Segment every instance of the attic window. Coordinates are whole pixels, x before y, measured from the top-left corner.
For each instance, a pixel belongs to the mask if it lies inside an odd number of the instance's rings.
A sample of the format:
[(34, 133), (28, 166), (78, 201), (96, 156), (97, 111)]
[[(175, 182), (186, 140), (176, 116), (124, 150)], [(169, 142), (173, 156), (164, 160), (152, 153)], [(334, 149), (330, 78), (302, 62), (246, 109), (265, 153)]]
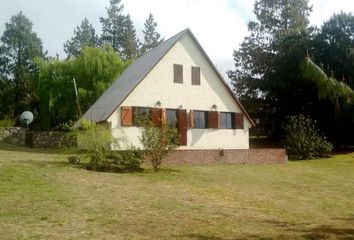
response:
[(172, 65), (174, 66), (174, 83), (183, 83), (183, 65), (177, 64)]
[(198, 67), (192, 66), (191, 72), (192, 74), (192, 85), (200, 85), (200, 67)]

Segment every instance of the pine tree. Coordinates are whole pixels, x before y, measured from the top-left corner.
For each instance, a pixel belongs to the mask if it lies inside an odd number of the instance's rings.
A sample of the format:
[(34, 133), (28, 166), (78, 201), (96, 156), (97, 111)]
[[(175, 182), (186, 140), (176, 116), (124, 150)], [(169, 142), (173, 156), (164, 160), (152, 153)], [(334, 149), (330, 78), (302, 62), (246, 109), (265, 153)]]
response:
[(32, 74), (35, 70), (33, 60), (36, 57), (45, 57), (42, 48), (42, 41), (32, 29), (33, 24), (21, 11), (16, 15), (11, 17), (10, 22), (5, 24), (5, 30), (1, 38), (0, 55), (0, 74), (6, 81), (10, 82), (13, 88), (13, 98), (13, 109), (14, 117), (17, 117), (23, 110), (32, 110), (35, 97), (31, 88), (32, 82)]
[(157, 24), (157, 22), (155, 22), (153, 15), (150, 13), (144, 24), (144, 28), (143, 32), (144, 36), (144, 43), (142, 44), (141, 51), (142, 54), (152, 49), (161, 43), (164, 39), (162, 38), (161, 40), (160, 35), (156, 30)]
[(64, 50), (68, 57), (69, 58), (74, 56), (74, 57), (78, 56), (80, 52), (83, 48), (85, 46), (89, 46), (94, 47), (98, 46), (98, 38), (96, 34), (95, 35), (95, 30), (93, 26), (88, 20), (87, 18), (84, 18), (81, 23), (74, 31), (74, 36), (64, 44)]
[(126, 16), (122, 12), (124, 7), (121, 3), (121, 0), (110, 0), (110, 5), (107, 9), (107, 17), (100, 17), (100, 21), (102, 25), (102, 34), (100, 40), (102, 44), (110, 44), (117, 53), (122, 54), (124, 50), (124, 43), (126, 38), (124, 29), (125, 29)]
[(130, 17), (131, 16), (127, 14), (125, 22), (124, 34), (125, 38), (123, 44), (123, 51), (121, 55), (122, 59), (125, 60), (131, 60), (136, 58), (139, 54), (139, 41), (136, 36), (136, 31)]

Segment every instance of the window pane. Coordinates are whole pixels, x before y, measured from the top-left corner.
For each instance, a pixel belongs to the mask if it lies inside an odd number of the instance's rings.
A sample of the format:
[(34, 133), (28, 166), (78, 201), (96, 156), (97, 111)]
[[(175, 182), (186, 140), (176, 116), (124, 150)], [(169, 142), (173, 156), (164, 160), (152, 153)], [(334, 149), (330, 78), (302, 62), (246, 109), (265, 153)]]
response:
[(205, 112), (200, 112), (200, 128), (206, 128), (206, 119)]
[(168, 109), (166, 111), (167, 123), (169, 126), (176, 127), (178, 126), (177, 113), (177, 111), (176, 110)]
[(222, 113), (220, 114), (221, 120), (221, 128), (228, 129), (232, 129), (232, 113)]

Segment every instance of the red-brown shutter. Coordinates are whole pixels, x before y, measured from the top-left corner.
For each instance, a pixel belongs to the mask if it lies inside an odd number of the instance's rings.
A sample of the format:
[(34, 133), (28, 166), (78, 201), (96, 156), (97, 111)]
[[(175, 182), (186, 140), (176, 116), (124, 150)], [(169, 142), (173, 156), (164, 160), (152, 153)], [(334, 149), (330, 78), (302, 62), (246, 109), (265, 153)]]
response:
[(161, 108), (151, 108), (151, 120), (153, 124), (155, 127), (159, 127), (161, 126), (161, 122), (162, 110)]
[(194, 128), (194, 114), (193, 110), (190, 110), (189, 118), (190, 122), (190, 128)]
[(219, 128), (219, 113), (216, 111), (209, 111), (207, 115), (208, 115), (208, 128)]
[(187, 112), (188, 111), (179, 109), (177, 110), (178, 120), (178, 125), (179, 141), (179, 145), (182, 146), (186, 146), (187, 144)]
[(166, 126), (167, 124), (167, 118), (166, 109), (162, 109), (161, 114), (161, 122), (163, 126)]
[(244, 129), (244, 117), (242, 113), (236, 113), (235, 116), (235, 125), (236, 129)]
[(132, 107), (122, 106), (121, 109), (121, 126), (132, 126), (133, 122), (133, 114)]

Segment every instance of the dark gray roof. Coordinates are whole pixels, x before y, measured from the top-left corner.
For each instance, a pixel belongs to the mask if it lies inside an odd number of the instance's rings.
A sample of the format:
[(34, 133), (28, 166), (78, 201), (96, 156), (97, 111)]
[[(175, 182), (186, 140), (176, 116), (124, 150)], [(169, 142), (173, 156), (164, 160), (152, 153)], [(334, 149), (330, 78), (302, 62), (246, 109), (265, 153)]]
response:
[(107, 120), (108, 118), (134, 89), (166, 54), (179, 40), (184, 35), (188, 33), (191, 35), (222, 81), (227, 89), (251, 123), (253, 126), (254, 123), (226, 83), (195, 37), (189, 29), (187, 28), (146, 53), (137, 59), (131, 64), (128, 67), (120, 76), (87, 111), (82, 117), (83, 118), (96, 122), (101, 122)]

